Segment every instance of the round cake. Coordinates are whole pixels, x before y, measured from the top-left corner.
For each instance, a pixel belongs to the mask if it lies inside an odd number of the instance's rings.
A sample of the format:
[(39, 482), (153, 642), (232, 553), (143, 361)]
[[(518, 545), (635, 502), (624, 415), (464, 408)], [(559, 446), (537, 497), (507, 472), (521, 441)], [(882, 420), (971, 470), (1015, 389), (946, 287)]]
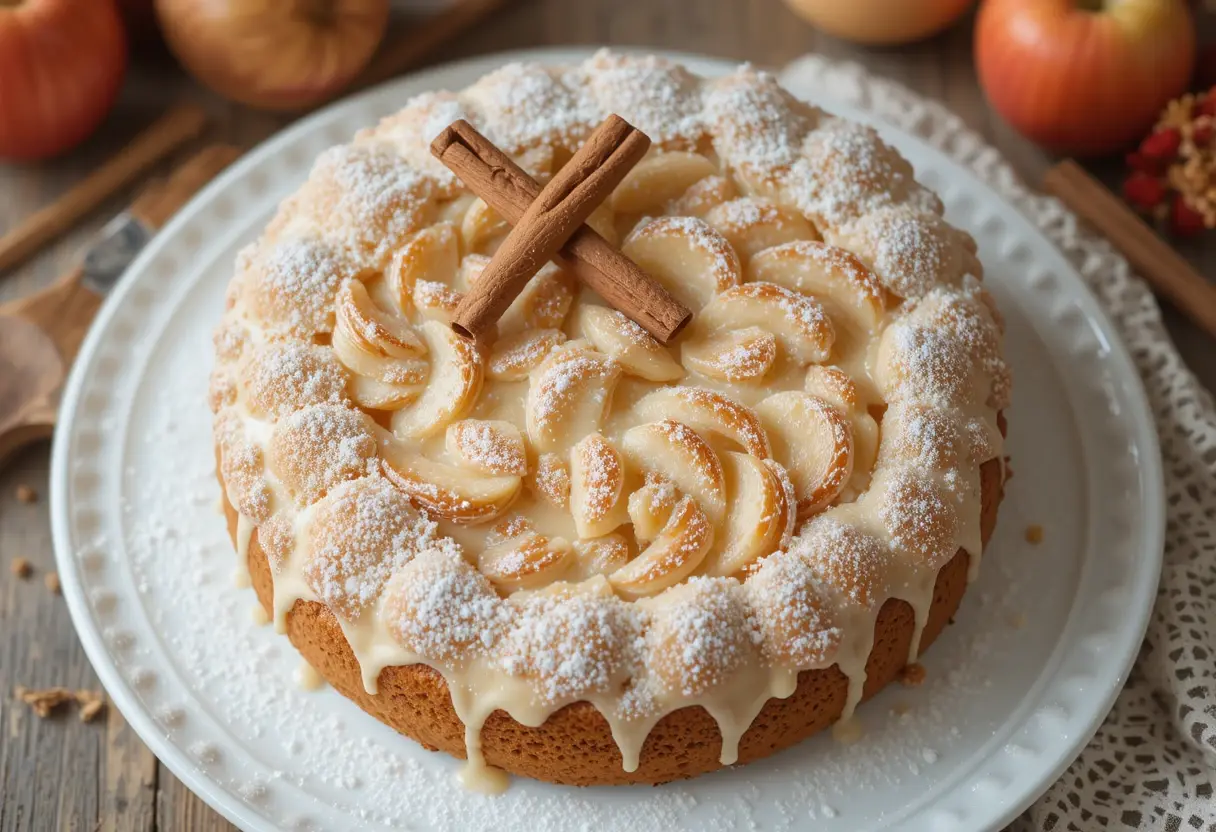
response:
[[(978, 567), (1004, 490), (1003, 415), (1011, 392), (999, 314), (985, 289), (973, 239), (944, 221), (939, 198), (916, 182), (910, 165), (872, 130), (799, 101), (751, 66), (708, 80), (664, 59), (600, 53), (577, 66), (506, 65), (461, 92), (431, 92), (319, 157), (307, 180), (238, 259), (217, 336), (211, 391), (218, 470), (231, 535), (262, 606), (317, 672), (364, 710), (427, 747), (468, 759), (462, 775), (472, 787), (495, 788), (503, 771), (565, 784), (661, 783), (756, 759), (791, 745), (840, 719), (903, 672), (948, 624)], [(465, 340), (451, 329), (451, 315), (511, 228), (428, 151), (434, 137), (464, 118), (541, 183), (553, 176), (608, 114), (617, 114), (649, 135), (653, 145), (587, 223), (694, 313), (690, 324), (666, 347), (553, 263), (533, 277), (484, 340)]]

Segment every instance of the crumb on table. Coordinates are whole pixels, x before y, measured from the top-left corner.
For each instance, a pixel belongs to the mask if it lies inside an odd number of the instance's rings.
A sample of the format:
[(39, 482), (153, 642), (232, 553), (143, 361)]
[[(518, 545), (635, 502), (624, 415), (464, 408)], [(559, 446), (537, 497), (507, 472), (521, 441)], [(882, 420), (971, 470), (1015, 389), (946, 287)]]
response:
[(29, 706), (39, 718), (49, 718), (60, 706), (74, 701), (79, 708), (78, 715), (81, 722), (92, 722), (103, 710), (106, 703), (104, 695), (101, 691), (83, 689), (72, 691), (63, 687), (55, 687), (43, 689), (30, 689), (18, 685), (14, 690), (15, 698)]
[(18, 557), (11, 561), (10, 566), (10, 573), (20, 579), (27, 579), (32, 573), (32, 566), (26, 558)]
[(902, 684), (907, 687), (918, 687), (923, 683), (926, 677), (926, 672), (924, 667), (919, 663), (913, 663), (904, 667), (900, 674), (899, 679)]
[(61, 583), (57, 572), (52, 571), (47, 573), (44, 577), (44, 583), (47, 590), (57, 595), (61, 593)]
[(1042, 542), (1044, 535), (1044, 531), (1042, 526), (1037, 524), (1027, 525), (1025, 532), (1025, 540), (1032, 545), (1037, 545)]
[(83, 689), (75, 691), (74, 697), (79, 707), (78, 713), (80, 721), (86, 723), (90, 722), (100, 714), (105, 706), (105, 698), (101, 692), (92, 690)]
[(39, 718), (47, 718), (61, 705), (74, 699), (74, 693), (65, 688), (57, 687), (42, 689), (28, 689), (19, 685), (14, 691), (16, 698), (30, 707)]
[(31, 504), (37, 502), (38, 498), (38, 492), (29, 485), (21, 484), (16, 487), (15, 496), (18, 501), (25, 504)]

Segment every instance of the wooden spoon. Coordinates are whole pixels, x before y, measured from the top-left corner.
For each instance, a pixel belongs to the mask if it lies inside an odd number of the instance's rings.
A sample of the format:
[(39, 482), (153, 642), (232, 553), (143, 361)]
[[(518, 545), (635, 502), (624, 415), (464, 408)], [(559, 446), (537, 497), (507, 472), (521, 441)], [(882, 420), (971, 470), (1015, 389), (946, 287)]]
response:
[(199, 152), (164, 180), (151, 183), (139, 195), (128, 210), (107, 225), (100, 239), (89, 249), (83, 262), (50, 286), (30, 296), (0, 306), (0, 465), (21, 447), (52, 435), (61, 386), (104, 296), (150, 237), (205, 184), (241, 154), (239, 149), (226, 145), (213, 145)]

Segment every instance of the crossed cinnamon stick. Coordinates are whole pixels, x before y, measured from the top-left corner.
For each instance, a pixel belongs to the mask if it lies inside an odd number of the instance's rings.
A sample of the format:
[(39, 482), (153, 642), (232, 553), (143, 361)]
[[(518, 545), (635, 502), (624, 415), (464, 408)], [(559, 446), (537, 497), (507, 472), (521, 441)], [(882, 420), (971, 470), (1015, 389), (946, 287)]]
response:
[(514, 226), (455, 312), (453, 328), (466, 337), (478, 338), (487, 333), (533, 275), (550, 259), (574, 273), (576, 277), (665, 345), (689, 322), (692, 313), (595, 231), (583, 223), (645, 153), (651, 141), (619, 116), (611, 115), (593, 133), (589, 139), (544, 188), (466, 121), (458, 120), (444, 130), (431, 145), (431, 153), (462, 179), (466, 186)]

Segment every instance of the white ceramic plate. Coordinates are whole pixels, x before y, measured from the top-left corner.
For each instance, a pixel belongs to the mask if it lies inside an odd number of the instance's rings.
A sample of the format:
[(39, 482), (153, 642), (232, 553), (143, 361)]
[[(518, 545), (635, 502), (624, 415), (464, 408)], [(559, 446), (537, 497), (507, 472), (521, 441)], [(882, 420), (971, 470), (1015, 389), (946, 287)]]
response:
[[(278, 201), (299, 186), (316, 154), (428, 89), (461, 87), (508, 59), (580, 60), (586, 53), (566, 50), (489, 57), (425, 72), (326, 109), (260, 146), (198, 196), (145, 251), (104, 307), (82, 351), (65, 394), (53, 465), (53, 520), (60, 576), (80, 637), (111, 697), (143, 739), (180, 778), (229, 819), (247, 829), (612, 829), (692, 828), (976, 830), (1001, 827), (1060, 774), (1107, 713), (1140, 644), (1160, 568), (1164, 512), (1159, 456), (1142, 389), (1114, 330), (1064, 259), (1025, 219), (964, 169), (916, 139), (884, 127), (883, 133), (913, 161), (921, 180), (940, 192), (951, 219), (977, 236), (991, 288), (1008, 318), (1007, 348), (1017, 384), (1008, 447), (1016, 473), (980, 577), (951, 627), (927, 655), (928, 681), (915, 690), (894, 685), (860, 710), (863, 738), (845, 747), (823, 735), (759, 763), (664, 787), (573, 789), (519, 780), (499, 799), (465, 793), (452, 779), (456, 763), (390, 731), (331, 690), (305, 693), (292, 681), (298, 658), (287, 640), (253, 623), (254, 595), (232, 583), (235, 558), (215, 506), (210, 416), (205, 403), (212, 324), (218, 319), (234, 255), (265, 224)], [(722, 62), (678, 56), (700, 73), (721, 72)], [(1046, 539), (1036, 548), (1022, 538), (1029, 523), (1043, 525)]]

